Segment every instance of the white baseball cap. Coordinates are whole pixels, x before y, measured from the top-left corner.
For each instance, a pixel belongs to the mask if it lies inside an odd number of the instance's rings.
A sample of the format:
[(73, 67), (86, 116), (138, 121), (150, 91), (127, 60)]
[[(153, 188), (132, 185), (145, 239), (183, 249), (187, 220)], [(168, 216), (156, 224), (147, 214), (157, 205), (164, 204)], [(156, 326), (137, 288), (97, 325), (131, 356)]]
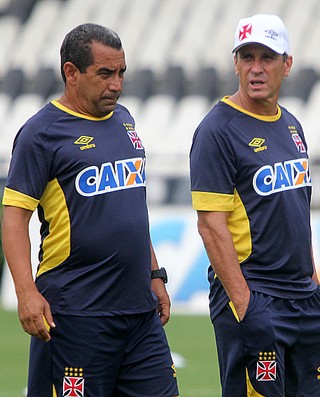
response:
[(236, 52), (241, 47), (247, 44), (251, 44), (255, 43), (264, 45), (268, 47), (279, 54), (290, 54), (290, 48), (288, 32), (282, 20), (277, 15), (262, 14), (258, 14), (251, 17), (244, 18), (240, 20), (235, 31), (234, 46), (232, 52)]

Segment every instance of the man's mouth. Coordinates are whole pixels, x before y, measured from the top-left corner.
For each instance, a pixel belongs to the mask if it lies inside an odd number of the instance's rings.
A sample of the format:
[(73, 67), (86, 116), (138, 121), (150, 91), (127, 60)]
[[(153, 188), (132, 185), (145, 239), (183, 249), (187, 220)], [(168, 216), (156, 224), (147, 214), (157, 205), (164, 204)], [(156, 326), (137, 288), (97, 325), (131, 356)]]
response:
[(250, 84), (251, 85), (257, 87), (261, 86), (265, 84), (264, 81), (260, 80), (253, 80), (255, 81), (251, 81)]

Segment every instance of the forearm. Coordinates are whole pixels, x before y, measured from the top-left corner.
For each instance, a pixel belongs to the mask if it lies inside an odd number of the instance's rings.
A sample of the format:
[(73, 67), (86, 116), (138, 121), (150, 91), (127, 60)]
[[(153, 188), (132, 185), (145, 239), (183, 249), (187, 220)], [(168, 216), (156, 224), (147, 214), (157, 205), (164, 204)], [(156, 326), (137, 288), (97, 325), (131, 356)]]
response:
[(240, 313), (238, 313), (240, 317), (242, 311), (246, 310), (250, 294), (248, 285), (242, 273), (232, 238), (227, 226), (227, 214), (219, 213), (203, 213), (199, 212), (198, 217), (198, 228), (211, 264), (217, 276), (221, 282), (228, 296)]
[[(166, 290), (165, 284), (161, 278), (155, 278), (151, 280), (151, 286), (152, 290), (157, 297), (158, 301), (158, 306), (157, 310), (161, 320), (163, 326), (169, 321), (170, 315), (170, 310), (171, 304), (169, 296)], [(151, 257), (151, 270), (155, 270), (159, 269), (158, 262), (151, 242), (150, 241)]]
[(313, 267), (313, 272), (312, 279), (316, 282), (317, 286), (319, 284), (319, 280), (317, 272), (317, 269), (315, 264), (313, 252), (313, 248), (311, 244), (311, 255)]
[(13, 207), (4, 207), (3, 211), (2, 234), (2, 241), (4, 253), (13, 279), (18, 298), (26, 290), (35, 288), (33, 279), (31, 261), (31, 247), (28, 229), (29, 222), (32, 214), (31, 211), (26, 211)]
[(31, 258), (31, 247), (29, 235), (29, 221), (33, 212), (14, 207), (5, 207), (3, 213), (2, 237), (4, 252), (11, 273), (13, 278), (18, 300), (18, 311), (20, 321), (24, 330), (30, 334), (45, 341), (50, 341), (50, 336), (46, 323), (53, 327), (55, 326), (52, 317), (49, 304), (38, 291), (34, 282), (32, 271)]
[(156, 256), (151, 241), (150, 242), (151, 259), (151, 270), (155, 270), (159, 268)]

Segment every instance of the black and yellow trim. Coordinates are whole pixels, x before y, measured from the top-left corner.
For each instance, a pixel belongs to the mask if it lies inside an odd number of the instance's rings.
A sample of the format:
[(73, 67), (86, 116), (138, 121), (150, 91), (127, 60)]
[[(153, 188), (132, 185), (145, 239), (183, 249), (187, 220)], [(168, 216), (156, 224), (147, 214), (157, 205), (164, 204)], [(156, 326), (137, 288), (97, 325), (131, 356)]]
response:
[(56, 178), (48, 183), (39, 204), (43, 210), (44, 217), (49, 226), (49, 232), (42, 242), (42, 248), (43, 256), (36, 276), (38, 276), (49, 270), (51, 270), (59, 265), (69, 257), (71, 249), (71, 229), (69, 212), (68, 210), (64, 193)]
[(246, 367), (246, 377), (247, 393), (247, 397), (266, 397), (266, 396), (259, 393), (254, 389), (250, 380), (248, 370)]
[(2, 203), (3, 205), (12, 206), (28, 210), (33, 211), (37, 208), (39, 201), (39, 200), (14, 190), (7, 187), (5, 187), (4, 192)]
[(193, 209), (201, 211), (219, 211), (226, 212), (233, 211), (234, 207), (234, 195), (230, 194), (224, 194), (208, 192), (196, 191), (191, 192), (192, 197), (192, 201)]
[(228, 99), (229, 97), (230, 96), (225, 96), (225, 97), (221, 99), (221, 101), (241, 112), (257, 119), (267, 122), (273, 122), (279, 120), (281, 116), (282, 112), (281, 113), (281, 109), (278, 104), (277, 106), (277, 114), (272, 116), (265, 116), (253, 113), (237, 105)]
[(103, 117), (100, 118), (92, 116), (82, 114), (74, 111), (68, 108), (61, 104), (56, 100), (52, 100), (51, 103), (58, 108), (63, 111), (74, 116), (85, 119), (95, 121), (102, 121), (110, 118), (113, 114), (113, 112), (111, 112), (107, 115)]
[(233, 194), (226, 194), (196, 191), (191, 191), (193, 208), (198, 211), (229, 212), (228, 221), (228, 228), (232, 236), (233, 241), (238, 257), (239, 264), (247, 259), (252, 252), (252, 240), (249, 219), (245, 207), (236, 189)]

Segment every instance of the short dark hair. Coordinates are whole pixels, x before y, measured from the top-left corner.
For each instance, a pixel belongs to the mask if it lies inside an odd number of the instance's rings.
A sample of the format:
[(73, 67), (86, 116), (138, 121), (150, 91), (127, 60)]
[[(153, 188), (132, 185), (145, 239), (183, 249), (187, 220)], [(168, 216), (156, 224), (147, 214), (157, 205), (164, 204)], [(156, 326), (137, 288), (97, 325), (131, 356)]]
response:
[(122, 50), (122, 44), (118, 34), (113, 31), (112, 30), (100, 25), (91, 23), (86, 23), (78, 26), (68, 33), (65, 37), (61, 46), (60, 53), (61, 63), (60, 67), (63, 81), (66, 82), (66, 78), (64, 72), (63, 67), (66, 62), (71, 62), (78, 68), (81, 73), (85, 72), (88, 66), (92, 65), (94, 61), (93, 55), (91, 49), (92, 42), (96, 42), (113, 48), (117, 50)]

